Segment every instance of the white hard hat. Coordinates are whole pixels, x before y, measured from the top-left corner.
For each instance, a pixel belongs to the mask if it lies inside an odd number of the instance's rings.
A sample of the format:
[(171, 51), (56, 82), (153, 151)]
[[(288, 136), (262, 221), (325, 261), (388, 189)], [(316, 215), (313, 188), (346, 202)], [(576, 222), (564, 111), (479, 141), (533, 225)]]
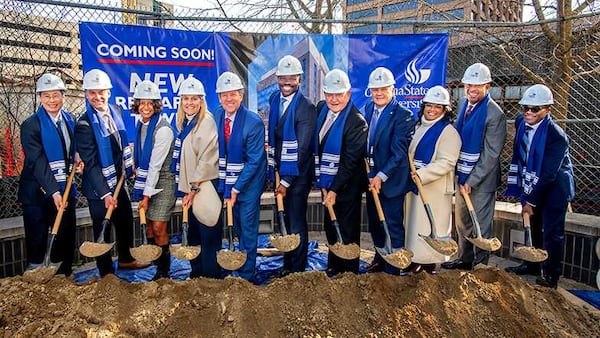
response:
[(519, 102), (519, 104), (527, 106), (542, 106), (551, 105), (554, 103), (553, 99), (553, 95), (551, 91), (547, 86), (541, 84), (537, 84), (528, 88)]
[(492, 82), (491, 74), (489, 68), (485, 65), (481, 63), (475, 63), (467, 68), (465, 72), (461, 81), (465, 84), (480, 85), (490, 83)]
[(225, 92), (237, 90), (244, 89), (244, 85), (238, 75), (228, 71), (221, 74), (217, 80), (216, 87), (216, 93), (220, 93)]
[(334, 69), (329, 71), (325, 77), (323, 83), (323, 90), (325, 93), (334, 94), (344, 93), (351, 89), (351, 87), (348, 75), (343, 71), (339, 69)]
[(195, 78), (191, 77), (189, 77), (182, 82), (179, 89), (179, 96), (186, 95), (196, 95), (205, 96), (205, 90), (203, 85), (202, 82)]
[(394, 77), (391, 71), (384, 67), (379, 67), (372, 71), (369, 77), (368, 88), (372, 89), (373, 88), (382, 88), (394, 85), (395, 81)]
[(438, 85), (429, 89), (426, 93), (423, 99), (423, 103), (430, 103), (443, 105), (450, 106), (450, 96), (448, 90), (442, 86)]
[(134, 91), (133, 99), (137, 99), (160, 100), (161, 98), (160, 92), (158, 86), (153, 82), (148, 80), (144, 80), (137, 85)]
[(302, 66), (299, 60), (295, 57), (291, 55), (286, 55), (279, 60), (276, 72), (276, 76), (297, 75), (303, 74)]
[(112, 84), (108, 74), (101, 70), (97, 69), (92, 69), (85, 74), (83, 78), (83, 90), (95, 90), (110, 89), (112, 88)]
[(36, 94), (41, 92), (57, 90), (62, 91), (67, 91), (64, 82), (57, 76), (53, 74), (49, 73), (45, 73), (37, 80), (36, 85)]

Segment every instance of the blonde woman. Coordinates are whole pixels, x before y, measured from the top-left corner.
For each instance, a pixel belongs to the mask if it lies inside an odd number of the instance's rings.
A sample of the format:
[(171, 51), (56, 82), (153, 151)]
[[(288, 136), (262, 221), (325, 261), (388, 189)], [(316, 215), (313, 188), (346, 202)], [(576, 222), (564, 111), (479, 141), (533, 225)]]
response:
[(179, 135), (176, 140), (171, 169), (176, 175), (176, 184), (178, 196), (183, 196), (182, 205), (189, 208), (189, 224), (188, 243), (192, 246), (201, 246), (201, 252), (198, 257), (190, 261), (191, 267), (190, 278), (202, 277), (221, 278), (221, 269), (216, 260), (216, 253), (221, 248), (222, 228), (221, 221), (211, 228), (199, 221), (194, 214), (192, 203), (201, 183), (218, 178), (218, 157), (219, 153), (216, 124), (212, 114), (208, 111), (205, 96), (206, 96), (203, 84), (195, 78), (189, 78), (182, 82), (179, 93), (181, 99), (177, 113), (176, 123)]

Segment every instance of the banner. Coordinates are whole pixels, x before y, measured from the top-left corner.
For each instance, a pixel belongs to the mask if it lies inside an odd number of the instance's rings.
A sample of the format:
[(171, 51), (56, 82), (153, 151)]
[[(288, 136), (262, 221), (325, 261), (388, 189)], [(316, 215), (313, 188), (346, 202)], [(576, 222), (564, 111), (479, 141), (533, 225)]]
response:
[(445, 84), (448, 35), (436, 33), (430, 34), (367, 35), (297, 34), (215, 33), (188, 31), (141, 26), (89, 23), (79, 23), (84, 73), (96, 67), (107, 72), (113, 83), (110, 101), (122, 109), (130, 141), (133, 142), (135, 117), (131, 115), (129, 108), (133, 102), (132, 96), (136, 85), (143, 80), (150, 80), (156, 83), (162, 92), (163, 112), (173, 120), (179, 104), (178, 90), (181, 83), (185, 78), (192, 76), (203, 82), (207, 93), (206, 99), (210, 111), (214, 111), (219, 106), (218, 97), (215, 91), (217, 78), (224, 71), (232, 71), (241, 77), (246, 89), (245, 104), (249, 109), (260, 114), (266, 122), (269, 114), (268, 99), (278, 88), (275, 73), (278, 60), (286, 54), (292, 54), (300, 60), (304, 71), (300, 90), (315, 103), (325, 98), (321, 89), (322, 82), (328, 71), (338, 68), (348, 73), (352, 87), (352, 100), (357, 107), (362, 108), (370, 99), (370, 92), (367, 88), (369, 74), (374, 69), (381, 66), (389, 68), (396, 77), (395, 93), (397, 100), (416, 115), (420, 107), (420, 102), (429, 87)]

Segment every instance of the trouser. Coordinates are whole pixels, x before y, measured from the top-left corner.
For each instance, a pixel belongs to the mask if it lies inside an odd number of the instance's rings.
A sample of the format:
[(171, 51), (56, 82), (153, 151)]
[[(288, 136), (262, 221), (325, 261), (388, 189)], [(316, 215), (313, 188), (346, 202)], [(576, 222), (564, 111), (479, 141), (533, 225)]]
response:
[(222, 271), (217, 262), (217, 252), (221, 249), (222, 243), (222, 219), (220, 219), (215, 226), (209, 227), (199, 221), (190, 208), (188, 218), (189, 216), (188, 244), (191, 246), (201, 246), (201, 251), (199, 256), (190, 261), (191, 269), (190, 278), (205, 277), (217, 279), (222, 278)]
[(284, 200), (285, 216), (285, 223), (288, 234), (298, 234), (300, 237), (300, 245), (294, 250), (284, 254), (284, 269), (294, 272), (302, 272), (306, 269), (308, 253), (308, 228), (306, 216), (307, 212), (308, 196), (311, 188), (310, 184), (304, 184), (300, 185), (293, 185), (287, 189)]
[[(362, 195), (357, 195), (350, 199), (342, 200), (338, 199), (333, 207), (338, 221), (340, 225), (340, 230), (344, 244), (354, 243), (360, 246), (360, 241), (361, 205)], [(338, 257), (334, 254), (330, 250), (328, 254), (328, 267), (333, 273), (350, 272), (358, 273), (359, 265), (359, 258), (348, 260)], [(336, 232), (326, 207), (324, 207), (324, 228), (328, 242), (331, 246), (337, 242)]]
[[(118, 197), (117, 206), (112, 213), (111, 222), (114, 226), (115, 231), (116, 245), (119, 262), (126, 263), (134, 261), (129, 250), (133, 244), (133, 218), (130, 200), (124, 186), (122, 187)], [(96, 242), (100, 235), (102, 228), (102, 224), (107, 211), (103, 200), (94, 200), (88, 199), (90, 214), (93, 223), (94, 239)], [(96, 263), (101, 276), (114, 272), (111, 256), (111, 250), (107, 253), (96, 258)], [(108, 226), (105, 230), (104, 237), (104, 242), (111, 242), (111, 237), (112, 227)]]
[[(39, 204), (22, 205), (26, 247), (28, 260), (29, 264), (38, 264), (43, 263), (48, 243), (48, 230), (52, 228), (57, 214), (57, 210), (52, 198), (48, 197), (42, 197)], [(57, 272), (59, 274), (64, 274), (68, 276), (72, 273), (72, 265), (74, 257), (75, 243), (76, 220), (75, 211), (76, 200), (72, 198), (68, 200), (68, 205), (63, 214), (59, 229), (50, 252), (50, 261), (55, 263), (62, 262)]]
[(238, 198), (233, 208), (234, 227), (239, 239), (239, 249), (247, 252), (247, 259), (245, 263), (235, 274), (251, 282), (255, 282), (255, 267), (256, 263), (260, 208), (260, 193), (248, 193), (242, 198)]
[[(403, 222), (404, 218), (404, 203), (405, 195), (401, 195), (396, 197), (389, 198), (380, 193), (379, 197), (390, 235), (392, 248), (396, 249), (403, 248), (405, 244), (405, 231)], [(382, 249), (385, 245), (385, 233), (377, 212), (372, 193), (369, 190), (366, 195), (367, 199), (368, 226), (375, 246)], [(385, 264), (384, 269), (387, 273), (398, 274), (400, 270), (393, 267), (385, 262), (377, 251), (373, 261)]]

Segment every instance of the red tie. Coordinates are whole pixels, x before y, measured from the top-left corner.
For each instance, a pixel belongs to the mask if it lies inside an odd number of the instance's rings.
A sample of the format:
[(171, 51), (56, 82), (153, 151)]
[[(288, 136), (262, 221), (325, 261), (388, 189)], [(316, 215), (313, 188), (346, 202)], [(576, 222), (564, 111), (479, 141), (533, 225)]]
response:
[(229, 140), (231, 132), (231, 119), (227, 117), (226, 116), (225, 123), (224, 133), (226, 144), (227, 144)]
[(471, 113), (474, 106), (475, 105), (470, 104), (469, 103), (466, 111), (465, 116), (466, 117), (468, 117)]

